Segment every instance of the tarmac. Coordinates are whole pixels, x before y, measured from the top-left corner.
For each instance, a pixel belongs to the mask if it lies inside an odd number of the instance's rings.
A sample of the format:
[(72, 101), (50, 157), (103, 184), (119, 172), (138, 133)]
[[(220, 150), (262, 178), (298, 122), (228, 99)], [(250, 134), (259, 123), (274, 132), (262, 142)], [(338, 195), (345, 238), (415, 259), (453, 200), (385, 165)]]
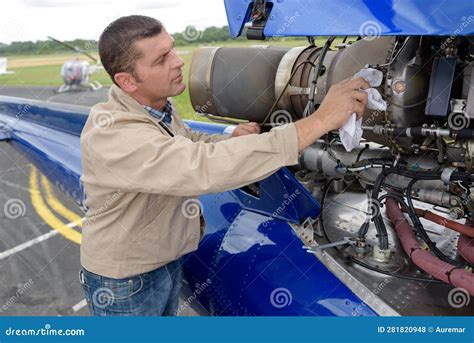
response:
[[(81, 229), (76, 220), (85, 216), (81, 208), (47, 180), (36, 169), (24, 156), (7, 143), (0, 142), (0, 316), (88, 316), (89, 314), (82, 289), (77, 275), (80, 269), (80, 245), (70, 238), (80, 235)], [(4, 95), (53, 102), (85, 106), (89, 107), (107, 98), (108, 88), (103, 88), (97, 91), (88, 90), (57, 94), (57, 87), (40, 87), (0, 86), (0, 95)], [(190, 306), (179, 312), (181, 316), (202, 315), (209, 313), (195, 300)], [(60, 234), (55, 228), (54, 222), (69, 226), (70, 237)], [(192, 294), (184, 281), (183, 291), (180, 298), (180, 306)]]

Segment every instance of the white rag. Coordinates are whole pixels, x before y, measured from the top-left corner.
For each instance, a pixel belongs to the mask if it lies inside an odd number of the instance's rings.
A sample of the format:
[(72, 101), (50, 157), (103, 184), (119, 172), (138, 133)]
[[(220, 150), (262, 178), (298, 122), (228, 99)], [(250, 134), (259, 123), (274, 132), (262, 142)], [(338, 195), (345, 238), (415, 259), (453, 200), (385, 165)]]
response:
[[(340, 139), (347, 152), (350, 151), (355, 147), (359, 145), (363, 133), (362, 124), (362, 118), (358, 120), (356, 113), (353, 113), (349, 119), (339, 130)], [(379, 70), (371, 68), (364, 68), (354, 75), (353, 78), (362, 77), (368, 82), (371, 87), (376, 87), (380, 86), (383, 78), (383, 73)], [(367, 106), (369, 109), (385, 111), (387, 106), (379, 92), (374, 88), (369, 88), (365, 90), (368, 94), (368, 102)]]

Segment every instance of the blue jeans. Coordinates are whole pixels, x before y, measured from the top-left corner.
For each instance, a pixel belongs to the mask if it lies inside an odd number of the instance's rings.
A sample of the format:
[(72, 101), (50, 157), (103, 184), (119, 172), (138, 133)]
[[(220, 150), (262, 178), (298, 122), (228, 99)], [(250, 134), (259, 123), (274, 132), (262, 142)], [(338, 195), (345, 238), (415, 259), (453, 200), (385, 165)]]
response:
[(86, 300), (91, 314), (97, 316), (168, 316), (175, 315), (177, 310), (182, 277), (182, 264), (180, 259), (179, 259), (152, 271), (127, 278), (121, 279), (115, 279), (95, 274), (82, 268), (79, 275), (81, 284), (84, 290)]

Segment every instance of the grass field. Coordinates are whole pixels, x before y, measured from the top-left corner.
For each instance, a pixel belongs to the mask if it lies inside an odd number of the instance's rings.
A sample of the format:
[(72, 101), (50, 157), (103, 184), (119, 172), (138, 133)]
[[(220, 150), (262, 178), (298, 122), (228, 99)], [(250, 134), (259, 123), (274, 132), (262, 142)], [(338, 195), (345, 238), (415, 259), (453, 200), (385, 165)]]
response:
[[(66, 54), (10, 56), (8, 58), (8, 70), (14, 71), (14, 74), (0, 75), (0, 86), (5, 85), (38, 86), (59, 86), (63, 83), (60, 74), (61, 67), (63, 63), (74, 58), (74, 53), (64, 53)], [(306, 45), (306, 41), (302, 40), (286, 39), (272, 44), (264, 43), (257, 41), (232, 41), (216, 44), (216, 46), (225, 46), (232, 47), (258, 45), (280, 45), (292, 47)], [(174, 98), (174, 103), (183, 118), (199, 120), (203, 118), (196, 116), (190, 102), (188, 88), (182, 94)], [(183, 70), (184, 82), (188, 85), (189, 69), (193, 53), (199, 46), (193, 45), (176, 48), (178, 52), (185, 62)], [(94, 73), (90, 80), (97, 80), (105, 86), (110, 86), (112, 82), (104, 70)], [(318, 46), (324, 44), (325, 39), (321, 38), (316, 41)], [(87, 60), (87, 58), (81, 56), (80, 60)]]

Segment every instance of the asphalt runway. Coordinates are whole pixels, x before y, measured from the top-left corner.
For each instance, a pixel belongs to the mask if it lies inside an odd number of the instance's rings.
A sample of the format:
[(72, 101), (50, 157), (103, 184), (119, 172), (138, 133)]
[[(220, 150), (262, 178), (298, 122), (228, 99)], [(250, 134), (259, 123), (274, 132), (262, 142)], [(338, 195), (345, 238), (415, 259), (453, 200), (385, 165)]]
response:
[[(89, 314), (78, 278), (78, 272), (80, 268), (80, 248), (76, 238), (80, 236), (80, 220), (84, 215), (83, 211), (71, 200), (39, 173), (33, 165), (19, 152), (7, 143), (0, 142), (0, 316), (85, 316)], [(89, 107), (107, 98), (108, 89), (57, 94), (56, 87), (38, 87), (0, 86), (0, 95), (12, 96), (45, 101), (80, 105)], [(186, 308), (180, 315), (206, 315), (207, 313), (198, 302), (194, 301), (191, 307)], [(184, 284), (180, 305), (192, 294)], [(60, 234), (57, 228), (66, 226), (66, 234)]]
[(109, 88), (105, 87), (96, 91), (89, 90), (68, 92), (58, 94), (57, 91), (58, 87), (48, 86), (50, 87), (31, 86), (27, 87), (23, 86), (0, 86), (0, 95), (12, 96), (17, 97), (44, 101), (77, 105), (90, 107), (97, 103), (104, 101), (107, 97)]

